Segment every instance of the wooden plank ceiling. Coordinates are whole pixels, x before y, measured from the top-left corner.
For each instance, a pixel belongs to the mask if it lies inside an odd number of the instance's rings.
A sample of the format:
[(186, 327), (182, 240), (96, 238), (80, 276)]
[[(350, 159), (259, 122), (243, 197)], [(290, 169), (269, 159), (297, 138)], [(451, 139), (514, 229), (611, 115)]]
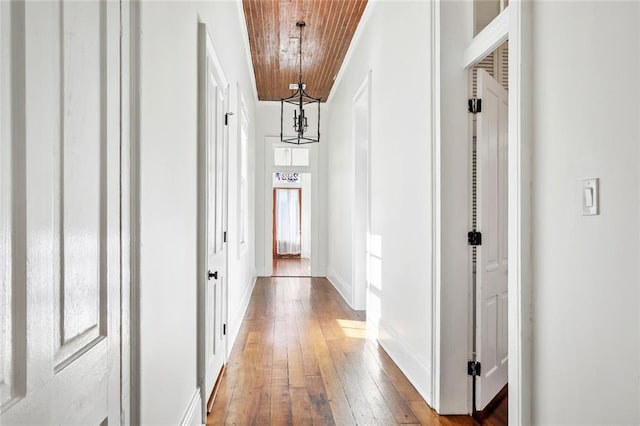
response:
[(308, 94), (326, 101), (368, 0), (242, 0), (244, 9), (259, 100), (277, 101), (294, 93), (288, 86), (292, 83), (297, 83), (299, 71), (299, 30), (295, 23), (303, 20), (306, 24), (302, 36), (302, 76)]

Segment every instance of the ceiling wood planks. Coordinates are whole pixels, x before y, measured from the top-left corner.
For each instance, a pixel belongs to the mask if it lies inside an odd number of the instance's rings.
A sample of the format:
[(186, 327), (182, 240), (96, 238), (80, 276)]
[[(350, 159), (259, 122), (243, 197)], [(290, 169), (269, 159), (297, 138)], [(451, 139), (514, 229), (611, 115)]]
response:
[(278, 101), (282, 98), (290, 96), (294, 91), (289, 89), (289, 84), (298, 82), (299, 66), (298, 46), (299, 32), (295, 22), (304, 21), (307, 26), (303, 29), (302, 62), (302, 77), (309, 94), (326, 101), (366, 5), (367, 0), (242, 0), (248, 30), (251, 53), (259, 100)]

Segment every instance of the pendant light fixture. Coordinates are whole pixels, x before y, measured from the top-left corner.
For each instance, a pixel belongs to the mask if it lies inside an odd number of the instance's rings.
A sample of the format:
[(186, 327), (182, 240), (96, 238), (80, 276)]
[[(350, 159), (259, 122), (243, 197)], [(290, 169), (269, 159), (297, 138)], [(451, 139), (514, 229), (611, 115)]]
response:
[[(303, 29), (306, 25), (304, 21), (300, 21), (295, 24), (299, 29), (300, 33), (299, 40), (299, 71), (297, 89), (295, 93), (289, 97), (281, 99), (281, 141), (284, 142), (298, 145), (303, 144), (319, 142), (320, 136), (320, 98), (316, 98), (311, 96), (306, 93), (304, 84), (302, 78), (302, 35)], [(285, 122), (290, 123), (293, 119), (293, 126), (289, 127)], [(316, 117), (312, 117), (317, 108), (317, 112)], [(316, 119), (316, 125), (313, 124), (314, 118)], [(312, 122), (310, 125), (310, 118)]]

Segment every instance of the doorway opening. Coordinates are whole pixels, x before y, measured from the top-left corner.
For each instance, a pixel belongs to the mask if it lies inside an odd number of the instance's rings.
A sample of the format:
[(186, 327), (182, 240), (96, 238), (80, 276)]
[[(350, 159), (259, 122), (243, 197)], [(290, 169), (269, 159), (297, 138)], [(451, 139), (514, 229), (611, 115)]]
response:
[(311, 277), (311, 173), (287, 172), (274, 172), (272, 183), (273, 202), (272, 219), (273, 223), (272, 254), (273, 269), (272, 276), (283, 277)]
[[(519, 424), (531, 423), (531, 278), (531, 219), (530, 215), (531, 191), (531, 106), (532, 87), (529, 65), (532, 59), (530, 46), (532, 12), (527, 3), (501, 1), (498, 15), (474, 36), (474, 28), (471, 24), (462, 31), (450, 23), (461, 18), (474, 25), (474, 2), (434, 2), (432, 12), (434, 65), (432, 119), (434, 124), (434, 236), (433, 289), (434, 405), (439, 413), (472, 413), (472, 382), (478, 378), (472, 374), (489, 371), (482, 363), (479, 371), (460, 367), (480, 359), (472, 346), (473, 331), (481, 328), (473, 324), (471, 303), (477, 299), (472, 294), (472, 252), (467, 242), (457, 238), (462, 227), (471, 232), (471, 122), (466, 101), (470, 96), (470, 72), (474, 66), (508, 40), (508, 160), (507, 235), (508, 257), (507, 338), (502, 339), (508, 346), (508, 416), (510, 423)], [(444, 193), (451, 185), (457, 190)], [(484, 237), (479, 252), (484, 251)]]
[(471, 247), (472, 292), (471, 333), (472, 350), (468, 371), (471, 376), (473, 416), (480, 423), (497, 410), (502, 411), (507, 418), (508, 393), (507, 389), (508, 371), (508, 148), (508, 40), (469, 69), (471, 126), (472, 150), (471, 157), (471, 230), (468, 241)]

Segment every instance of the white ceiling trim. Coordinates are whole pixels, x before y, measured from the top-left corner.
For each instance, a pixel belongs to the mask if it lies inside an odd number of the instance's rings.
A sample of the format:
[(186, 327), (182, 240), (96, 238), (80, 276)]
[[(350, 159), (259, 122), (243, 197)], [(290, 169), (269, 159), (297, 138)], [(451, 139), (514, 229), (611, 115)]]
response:
[(236, 3), (238, 11), (238, 17), (240, 24), (246, 59), (249, 69), (251, 83), (254, 99), (257, 103), (258, 99), (256, 81), (250, 47), (249, 38), (246, 20), (242, 0), (236, 0)]
[(369, 21), (375, 0), (368, 0), (360, 20), (357, 26), (346, 54), (334, 81), (331, 90), (327, 99), (326, 104), (330, 104), (339, 85), (342, 79), (346, 69), (351, 60), (357, 46), (368, 21)]

